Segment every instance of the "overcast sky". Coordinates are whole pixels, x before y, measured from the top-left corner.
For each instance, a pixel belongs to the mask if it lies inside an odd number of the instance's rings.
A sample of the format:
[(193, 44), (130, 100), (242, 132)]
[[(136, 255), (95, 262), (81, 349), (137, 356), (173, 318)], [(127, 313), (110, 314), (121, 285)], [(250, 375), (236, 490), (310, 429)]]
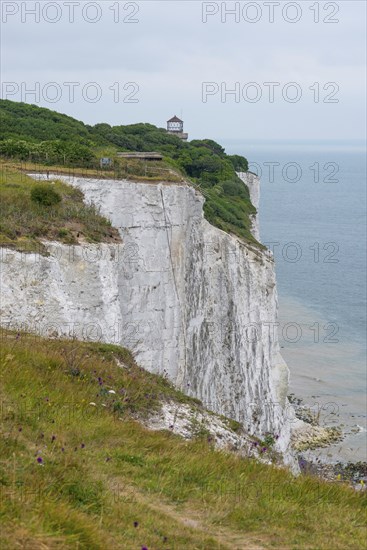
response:
[[(189, 138), (210, 137), (217, 140), (231, 138), (251, 140), (344, 139), (362, 139), (365, 132), (365, 83), (366, 5), (365, 1), (309, 2), (245, 2), (155, 1), (121, 2), (107, 0), (100, 2), (19, 2), (2, 0), (2, 98), (37, 104), (68, 114), (87, 123), (107, 122), (113, 125), (146, 121), (162, 127), (173, 114), (182, 115)], [(25, 93), (40, 86), (37, 95)], [(233, 8), (237, 13), (226, 13)]]

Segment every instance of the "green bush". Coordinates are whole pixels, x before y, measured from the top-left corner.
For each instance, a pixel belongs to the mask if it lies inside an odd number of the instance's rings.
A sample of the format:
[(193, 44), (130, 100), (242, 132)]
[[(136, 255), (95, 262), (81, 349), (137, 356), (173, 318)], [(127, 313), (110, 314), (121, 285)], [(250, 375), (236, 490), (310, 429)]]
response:
[(249, 200), (249, 192), (247, 187), (241, 180), (237, 179), (238, 180), (232, 179), (234, 180), (228, 180), (224, 181), (221, 185), (225, 196), (235, 196), (244, 198)]
[(61, 202), (61, 198), (60, 194), (56, 192), (50, 184), (37, 184), (32, 188), (31, 193), (31, 200), (43, 206), (53, 206)]
[(229, 159), (233, 166), (235, 170), (240, 172), (244, 172), (248, 171), (248, 163), (247, 159), (239, 155), (227, 155), (228, 160)]

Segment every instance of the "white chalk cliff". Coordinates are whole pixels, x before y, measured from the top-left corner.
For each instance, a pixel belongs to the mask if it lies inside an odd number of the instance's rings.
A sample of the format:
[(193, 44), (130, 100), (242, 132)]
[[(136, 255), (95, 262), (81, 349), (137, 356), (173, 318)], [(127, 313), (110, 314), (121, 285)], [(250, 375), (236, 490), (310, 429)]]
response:
[[(150, 184), (119, 180), (92, 180), (57, 176), (84, 191), (86, 202), (93, 202), (121, 233), (122, 244), (66, 246), (59, 243), (47, 243), (49, 255), (24, 254), (6, 249), (1, 250), (1, 325), (19, 327), (47, 334), (63, 334), (121, 344), (133, 350), (140, 365), (150, 371), (164, 375), (187, 394), (197, 397), (210, 409), (244, 423), (250, 433), (260, 436), (268, 432), (279, 435), (276, 447), (283, 452), (288, 448), (291, 423), (287, 417), (289, 410), (287, 403), (288, 370), (280, 354), (276, 328), (277, 314), (277, 297), (273, 259), (270, 253), (249, 245), (213, 226), (203, 218), (203, 196), (187, 184)], [(258, 205), (259, 180), (252, 174), (239, 174), (249, 187), (253, 202)], [(258, 237), (257, 219), (253, 218), (253, 233)]]
[(241, 172), (237, 174), (240, 178), (248, 187), (252, 204), (257, 209), (257, 213), (251, 217), (252, 225), (251, 231), (255, 238), (260, 242), (260, 236), (258, 216), (258, 212), (260, 204), (260, 183), (259, 179), (257, 175), (251, 172)]

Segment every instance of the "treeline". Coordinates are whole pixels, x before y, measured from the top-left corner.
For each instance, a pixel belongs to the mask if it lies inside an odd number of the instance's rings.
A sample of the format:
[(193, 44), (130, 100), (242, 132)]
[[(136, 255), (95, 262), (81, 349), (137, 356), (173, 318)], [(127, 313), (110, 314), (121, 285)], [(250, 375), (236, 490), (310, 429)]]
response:
[(208, 220), (227, 231), (232, 231), (249, 240), (253, 240), (250, 231), (251, 222), (249, 216), (256, 211), (251, 203), (247, 188), (235, 172), (248, 170), (247, 158), (237, 155), (227, 155), (223, 147), (214, 141), (209, 139), (185, 142), (173, 135), (168, 134), (166, 130), (147, 123), (113, 126), (104, 123), (89, 126), (68, 116), (37, 106), (0, 99), (0, 155), (8, 158), (41, 163), (48, 165), (63, 165), (73, 167), (97, 167), (101, 156), (114, 157), (117, 151), (156, 151), (161, 153), (167, 163), (191, 179), (193, 183), (198, 185), (206, 197), (205, 209)]
[(79, 158), (82, 164), (97, 158), (99, 152), (104, 147), (111, 148), (115, 151), (158, 151), (176, 163), (179, 168), (190, 177), (214, 184), (225, 178), (232, 177), (235, 170), (247, 171), (248, 167), (247, 160), (239, 155), (227, 156), (222, 146), (209, 139), (184, 142), (178, 138), (169, 134), (162, 128), (158, 128), (153, 125), (144, 123), (122, 126), (111, 126), (103, 123), (89, 126), (66, 115), (32, 105), (4, 100), (0, 100), (0, 153), (24, 160), (37, 157), (46, 161), (52, 159), (74, 163)]

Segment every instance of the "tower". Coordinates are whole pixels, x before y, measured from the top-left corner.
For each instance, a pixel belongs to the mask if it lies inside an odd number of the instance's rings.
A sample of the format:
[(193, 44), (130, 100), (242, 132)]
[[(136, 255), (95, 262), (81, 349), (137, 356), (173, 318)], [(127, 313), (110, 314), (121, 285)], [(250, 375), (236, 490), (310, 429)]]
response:
[(180, 138), (186, 141), (188, 138), (188, 134), (183, 132), (183, 121), (180, 119), (175, 115), (175, 116), (168, 120), (167, 123), (167, 132), (172, 135), (175, 135)]

